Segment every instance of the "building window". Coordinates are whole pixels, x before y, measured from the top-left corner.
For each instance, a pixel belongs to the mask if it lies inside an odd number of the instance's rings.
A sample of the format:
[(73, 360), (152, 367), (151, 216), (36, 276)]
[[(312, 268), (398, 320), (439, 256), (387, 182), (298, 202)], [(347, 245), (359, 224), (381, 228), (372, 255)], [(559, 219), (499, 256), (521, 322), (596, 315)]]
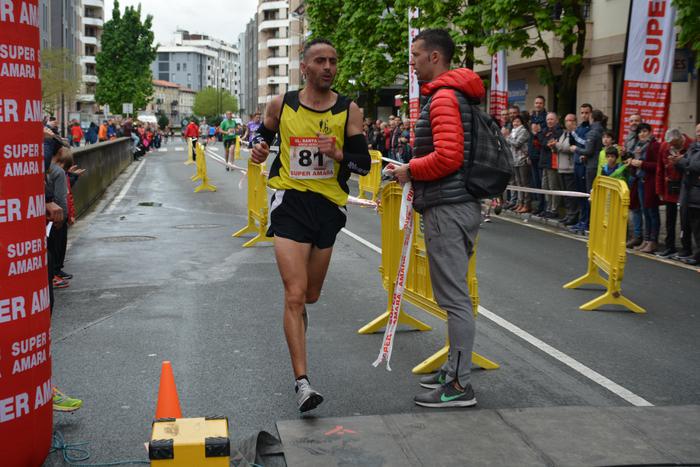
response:
[(182, 71), (186, 71), (187, 69), (186, 63), (183, 63), (182, 66)]
[(169, 59), (169, 53), (158, 52), (158, 60), (161, 61), (168, 61)]
[(159, 62), (158, 64), (158, 68), (159, 72), (169, 72), (169, 62)]
[(181, 71), (181, 64), (179, 63), (176, 64), (176, 69), (178, 72)]

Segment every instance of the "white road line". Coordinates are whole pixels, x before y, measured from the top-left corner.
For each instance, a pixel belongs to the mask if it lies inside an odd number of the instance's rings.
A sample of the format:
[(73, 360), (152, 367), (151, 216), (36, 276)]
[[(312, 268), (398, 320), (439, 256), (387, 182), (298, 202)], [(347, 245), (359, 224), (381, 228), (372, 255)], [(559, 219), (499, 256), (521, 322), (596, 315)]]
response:
[(173, 150), (178, 152), (183, 151), (184, 151), (185, 148), (183, 147), (175, 147)]
[(136, 177), (144, 166), (145, 164), (145, 159), (139, 163), (139, 165), (136, 169), (132, 174), (127, 182), (119, 193), (105, 211), (104, 210), (105, 214), (109, 214), (112, 212), (125, 196), (128, 191), (133, 183)]
[(159, 147), (158, 152), (166, 152), (168, 151), (167, 148), (160, 148)]
[(367, 247), (380, 254), (382, 253), (382, 249), (373, 244), (359, 236), (353, 233), (345, 228), (342, 228), (341, 231), (350, 237), (354, 239), (362, 244)]
[[(595, 383), (600, 385), (614, 394), (635, 406), (642, 407), (650, 407), (654, 405), (651, 403), (571, 357), (537, 338), (522, 329), (481, 306), (479, 306), (479, 313), (480, 315), (524, 340), (538, 349), (572, 369)], [(359, 236), (343, 228), (342, 232), (369, 248), (376, 252), (381, 253), (382, 249)]]

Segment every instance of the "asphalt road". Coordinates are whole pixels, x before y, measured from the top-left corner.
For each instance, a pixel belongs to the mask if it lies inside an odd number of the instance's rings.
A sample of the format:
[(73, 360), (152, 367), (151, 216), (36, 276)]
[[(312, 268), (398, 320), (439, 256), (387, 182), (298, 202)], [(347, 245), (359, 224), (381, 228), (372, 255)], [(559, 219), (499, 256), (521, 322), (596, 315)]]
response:
[[(281, 322), (283, 294), (271, 246), (240, 247), (247, 240), (230, 235), (246, 224), (246, 191), (239, 175), (208, 159), (209, 175), (218, 192), (193, 194), (192, 166), (184, 166), (184, 144), (174, 141), (165, 152), (154, 152), (125, 172), (90, 214), (71, 230), (66, 270), (75, 275), (70, 288), (57, 291), (52, 331), (54, 383), (69, 394), (85, 399), (84, 408), (73, 414), (56, 414), (55, 425), (70, 442), (88, 441), (94, 462), (146, 458), (143, 443), (148, 440), (156, 403), (161, 360), (172, 361), (184, 416), (228, 415), (234, 442), (261, 430), (275, 433), (275, 421), (299, 418), (294, 400), (293, 383)], [(642, 315), (624, 311), (578, 311), (578, 306), (600, 294), (599, 290), (562, 290), (562, 284), (586, 272), (585, 243), (499, 218), (481, 229), (478, 259), (481, 304), (491, 313), (478, 319), (476, 351), (502, 365), (497, 371), (474, 370), (472, 379), (481, 408), (577, 406), (630, 406), (630, 394), (653, 405), (700, 404), (700, 323), (700, 276), (697, 272), (629, 254), (622, 292), (649, 311)], [(310, 380), (328, 399), (312, 416), (325, 417), (423, 412), (411, 400), (420, 389), (411, 368), (444, 345), (445, 324), (410, 306), (406, 310), (434, 326), (433, 332), (399, 332), (395, 343), (391, 372), (370, 366), (379, 351), (382, 335), (359, 336), (355, 331), (383, 311), (387, 300), (378, 272), (380, 257), (376, 252), (343, 233), (339, 236), (321, 300), (309, 308)], [(347, 229), (380, 247), (380, 218), (370, 210), (351, 207)], [(613, 391), (590, 378), (597, 373), (612, 382)], [(53, 456), (46, 465), (62, 465)], [(536, 347), (523, 336), (539, 339)]]

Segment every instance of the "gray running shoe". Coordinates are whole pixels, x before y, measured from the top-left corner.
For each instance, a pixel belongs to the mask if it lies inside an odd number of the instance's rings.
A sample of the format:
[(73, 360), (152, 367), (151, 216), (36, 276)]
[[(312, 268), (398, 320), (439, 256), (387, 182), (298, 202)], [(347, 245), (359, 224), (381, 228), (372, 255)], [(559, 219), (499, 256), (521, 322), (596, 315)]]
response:
[(420, 386), (429, 389), (435, 389), (446, 383), (446, 372), (443, 370), (441, 370), (436, 373), (422, 377), (419, 381), (420, 382)]
[(432, 391), (415, 396), (414, 401), (419, 406), (435, 408), (468, 407), (475, 406), (477, 403), (474, 392), (470, 384), (467, 386), (464, 392), (460, 392), (454, 387), (452, 383), (447, 383)]
[(300, 412), (306, 412), (315, 408), (323, 402), (323, 396), (312, 388), (307, 379), (302, 379), (296, 381), (295, 389), (297, 397), (297, 401)]

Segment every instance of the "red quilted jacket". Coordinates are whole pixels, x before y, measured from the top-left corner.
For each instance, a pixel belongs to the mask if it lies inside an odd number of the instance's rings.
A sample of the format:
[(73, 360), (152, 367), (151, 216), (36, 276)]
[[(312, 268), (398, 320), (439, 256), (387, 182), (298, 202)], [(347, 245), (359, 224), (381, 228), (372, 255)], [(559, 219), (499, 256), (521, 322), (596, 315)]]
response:
[(446, 71), (432, 81), (421, 86), (421, 94), (427, 96), (433, 96), (430, 108), (430, 119), (435, 151), (423, 157), (410, 160), (411, 175), (415, 180), (428, 181), (440, 179), (454, 172), (463, 165), (464, 136), (458, 102), (452, 90), (439, 88), (450, 88), (458, 90), (468, 97), (480, 101), (486, 93), (481, 78), (471, 70), (462, 68)]

